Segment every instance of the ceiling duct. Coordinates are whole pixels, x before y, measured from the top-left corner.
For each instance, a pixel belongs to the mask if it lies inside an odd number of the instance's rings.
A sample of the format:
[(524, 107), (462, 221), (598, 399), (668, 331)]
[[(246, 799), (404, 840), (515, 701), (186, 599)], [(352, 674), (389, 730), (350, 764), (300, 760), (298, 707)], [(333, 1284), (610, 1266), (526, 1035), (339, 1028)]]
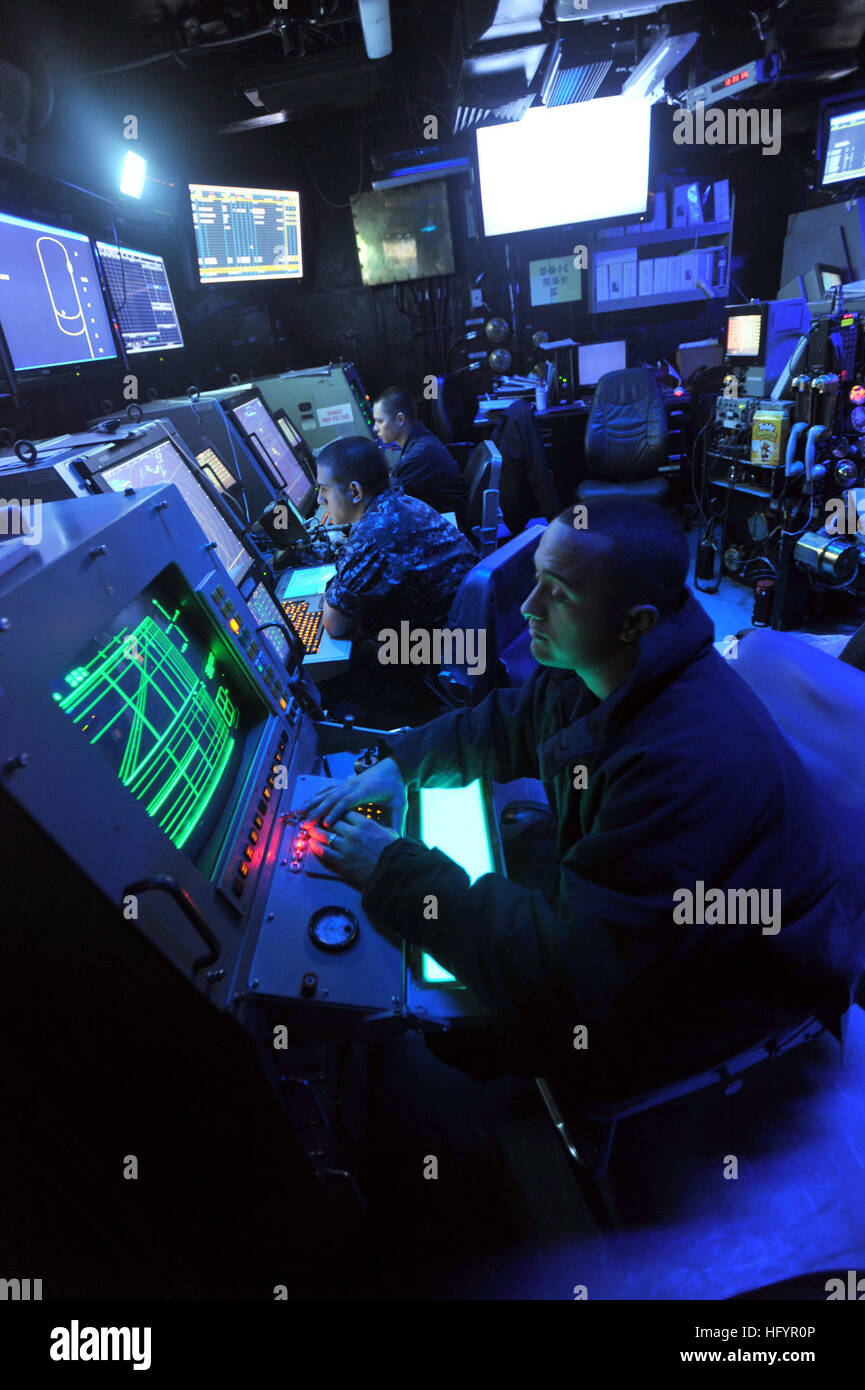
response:
[(259, 112), (285, 113), (284, 119), (294, 120), (321, 111), (363, 108), (388, 86), (391, 64), (390, 59), (384, 58), (371, 63), (362, 44), (332, 52), (307, 55), (303, 58), (247, 70), (237, 77), (236, 87)]
[(556, 41), (545, 75), (541, 92), (541, 102), (549, 108), (594, 99), (613, 65), (613, 58), (609, 42), (603, 51), (591, 52), (587, 50), (585, 32), (566, 32)]
[(510, 0), (494, 6), (480, 3), (464, 3), (457, 11), (451, 67), (459, 73), (453, 119), (453, 133), (459, 133), (487, 121), (513, 121), (521, 119), (540, 91), (542, 66), (550, 47), (541, 19), (543, 4), (538, 0)]

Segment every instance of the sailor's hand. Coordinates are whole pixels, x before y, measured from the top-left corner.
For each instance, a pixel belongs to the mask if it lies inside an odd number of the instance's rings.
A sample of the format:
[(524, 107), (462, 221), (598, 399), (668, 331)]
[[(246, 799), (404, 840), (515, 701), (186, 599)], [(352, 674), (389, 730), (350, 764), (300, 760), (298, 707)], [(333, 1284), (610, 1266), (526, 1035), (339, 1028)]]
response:
[(349, 811), (343, 819), (335, 819), (328, 831), (319, 824), (312, 825), (309, 832), (309, 846), (312, 853), (328, 868), (361, 887), (365, 886), (372, 874), (384, 849), (400, 836), (396, 832), (354, 811)]
[(319, 822), (327, 829), (359, 805), (371, 803), (389, 810), (392, 827), (398, 833), (403, 832), (407, 808), (407, 789), (396, 762), (391, 758), (387, 758), (362, 772), (342, 781), (335, 781), (317, 792), (299, 814), (306, 828), (310, 829), (310, 823)]

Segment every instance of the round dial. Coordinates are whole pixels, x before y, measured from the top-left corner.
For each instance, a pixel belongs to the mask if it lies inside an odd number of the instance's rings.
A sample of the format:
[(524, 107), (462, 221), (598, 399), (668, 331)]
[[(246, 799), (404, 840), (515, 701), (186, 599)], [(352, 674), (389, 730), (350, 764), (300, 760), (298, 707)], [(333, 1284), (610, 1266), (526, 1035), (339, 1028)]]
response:
[(314, 913), (309, 922), (308, 931), (313, 944), (323, 951), (333, 953), (345, 951), (353, 945), (359, 936), (359, 925), (355, 916), (349, 910), (336, 906), (321, 908)]

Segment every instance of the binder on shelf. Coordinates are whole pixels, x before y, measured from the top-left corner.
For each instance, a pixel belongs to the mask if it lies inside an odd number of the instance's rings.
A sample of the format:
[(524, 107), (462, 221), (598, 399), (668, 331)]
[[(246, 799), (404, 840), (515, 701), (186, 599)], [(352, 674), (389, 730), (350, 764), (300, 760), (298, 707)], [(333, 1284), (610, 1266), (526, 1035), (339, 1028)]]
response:
[(695, 182), (686, 186), (687, 225), (696, 225), (703, 222), (702, 204), (699, 184)]
[(647, 258), (639, 262), (638, 269), (638, 292), (640, 297), (651, 297), (654, 292), (654, 259)]
[(651, 225), (651, 230), (667, 230), (667, 204), (666, 191), (662, 189), (653, 195), (653, 215)]
[(668, 283), (668, 293), (681, 293), (683, 289), (683, 259), (681, 255), (669, 256)]
[(682, 267), (682, 283), (681, 287), (683, 291), (688, 292), (692, 291), (696, 288), (698, 252), (694, 251), (685, 252), (681, 257)]
[(702, 281), (707, 287), (711, 287), (714, 267), (714, 253), (710, 248), (696, 251), (696, 263), (695, 282)]
[(622, 288), (623, 292), (622, 297), (626, 299), (633, 299), (637, 297), (637, 278), (638, 264), (636, 260), (629, 260), (624, 262), (622, 268)]
[(659, 257), (654, 259), (653, 291), (654, 295), (667, 294), (669, 281), (668, 258), (664, 257)]
[(726, 222), (730, 220), (730, 210), (729, 179), (724, 179), (713, 183), (713, 220), (720, 222)]
[(609, 269), (607, 264), (604, 264), (595, 266), (595, 294), (596, 302), (606, 301), (610, 299), (609, 278)]
[(673, 188), (673, 203), (672, 228), (685, 227), (688, 221), (688, 185), (680, 185)]
[(619, 260), (609, 263), (609, 296), (611, 300), (623, 297), (623, 262)]

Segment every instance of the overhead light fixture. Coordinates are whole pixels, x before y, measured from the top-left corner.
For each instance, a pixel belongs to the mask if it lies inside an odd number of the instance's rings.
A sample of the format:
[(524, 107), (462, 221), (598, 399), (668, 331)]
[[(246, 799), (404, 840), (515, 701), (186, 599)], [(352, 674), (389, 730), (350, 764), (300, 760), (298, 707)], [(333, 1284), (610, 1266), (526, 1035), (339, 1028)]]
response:
[(417, 183), (469, 172), (471, 167), (469, 157), (457, 157), (457, 158), (433, 161), (422, 164), (393, 168), (387, 176), (372, 182), (371, 186), (374, 191), (380, 191), (397, 186)]
[(253, 117), (226, 125), (218, 128), (219, 133), (240, 133), (251, 130), (285, 123), (290, 119), (288, 110), (283, 109), (276, 112)]
[(596, 61), (582, 62), (565, 50), (562, 40), (558, 40), (545, 74), (540, 96), (542, 105), (550, 107), (572, 104), (593, 99), (597, 94), (612, 65), (613, 59), (607, 58)]
[(362, 30), (367, 57), (372, 60), (383, 58), (391, 54), (392, 46), (389, 0), (358, 0)]
[(129, 197), (140, 198), (144, 187), (147, 164), (147, 160), (131, 151), (127, 151), (121, 173), (120, 188), (121, 193)]
[(635, 68), (622, 87), (622, 95), (637, 99), (647, 99), (656, 100), (664, 95), (664, 83), (667, 76), (676, 67), (695, 44), (699, 36), (696, 31), (672, 36), (666, 30)]
[(497, 40), (540, 31), (545, 0), (499, 0), (491, 24), (480, 36), (482, 41)]

